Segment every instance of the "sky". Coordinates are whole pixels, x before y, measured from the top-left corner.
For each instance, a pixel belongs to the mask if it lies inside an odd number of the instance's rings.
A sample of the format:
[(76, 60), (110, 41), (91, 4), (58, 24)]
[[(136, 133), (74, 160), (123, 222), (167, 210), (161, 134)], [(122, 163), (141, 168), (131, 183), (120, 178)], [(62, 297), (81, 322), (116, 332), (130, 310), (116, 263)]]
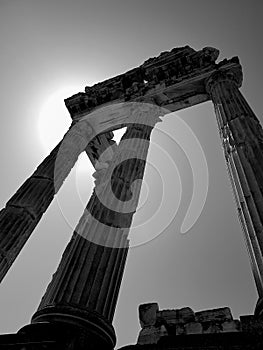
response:
[[(63, 99), (95, 83), (122, 73), (139, 65), (149, 58), (176, 47), (188, 45), (197, 50), (209, 45), (220, 50), (219, 60), (239, 56), (243, 69), (244, 79), (241, 91), (262, 123), (262, 80), (263, 76), (262, 23), (263, 4), (256, 0), (209, 1), (141, 0), (126, 1), (52, 0), (0, 0), (0, 77), (1, 120), (0, 135), (1, 180), (0, 203), (1, 208), (63, 136), (70, 124), (70, 117), (63, 103)], [(216, 123), (212, 102), (207, 102), (164, 117), (153, 134), (146, 171), (139, 210), (134, 222), (146, 238), (138, 244), (133, 244), (129, 252), (113, 324), (117, 335), (117, 347), (135, 343), (140, 329), (138, 318), (138, 304), (157, 301), (161, 309), (191, 307), (194, 311), (229, 306), (235, 318), (252, 313), (258, 298), (241, 229), (239, 225)], [(88, 159), (82, 156), (65, 183), (58, 196), (53, 202), (0, 286), (0, 333), (12, 333), (28, 323), (36, 309), (76, 225), (93, 187), (92, 170)], [(207, 197), (199, 217), (189, 230), (182, 234), (181, 229), (193, 190), (193, 165), (188, 151), (197, 139), (206, 162), (200, 163), (200, 174), (205, 174), (207, 164), (209, 179)], [(192, 138), (178, 141), (181, 126), (192, 132)], [(156, 231), (155, 220), (164, 222), (164, 228)], [(171, 207), (175, 213), (170, 218)]]

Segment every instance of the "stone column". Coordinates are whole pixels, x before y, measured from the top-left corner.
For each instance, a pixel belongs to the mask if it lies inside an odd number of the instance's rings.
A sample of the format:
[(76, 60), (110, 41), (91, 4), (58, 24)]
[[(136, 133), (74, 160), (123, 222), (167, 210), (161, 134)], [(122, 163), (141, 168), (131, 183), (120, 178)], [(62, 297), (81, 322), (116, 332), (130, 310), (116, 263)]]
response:
[[(12, 264), (29, 238), (31, 234), (45, 212), (67, 176), (71, 169), (74, 165), (80, 153), (85, 150), (94, 166), (97, 160), (100, 156), (108, 147), (114, 143), (111, 139), (114, 133), (110, 132), (96, 136), (91, 140), (87, 146), (85, 142), (88, 138), (83, 137), (83, 132), (78, 134), (77, 128), (70, 127), (62, 140), (51, 152), (38, 167), (35, 171), (22, 185), (7, 203), (5, 208), (0, 211), (0, 282), (4, 278)], [(68, 158), (63, 156), (63, 143), (67, 144), (71, 142), (72, 162), (68, 162)], [(86, 127), (85, 121), (79, 125)], [(111, 147), (108, 152), (112, 151)]]
[(66, 328), (65, 337), (68, 337), (66, 348), (87, 349), (113, 349), (116, 340), (114, 330), (111, 324), (114, 313), (128, 249), (128, 241), (127, 237), (132, 218), (138, 204), (140, 189), (144, 171), (152, 126), (133, 124), (128, 126), (127, 130), (115, 152), (107, 152), (102, 154), (96, 166), (94, 191), (66, 249), (57, 270), (50, 283), (37, 311), (32, 318), (32, 324), (47, 322), (55, 325), (59, 324)]
[(58, 144), (39, 166), (36, 170), (22, 185), (7, 203), (5, 208), (1, 210), (0, 215), (0, 281), (2, 280), (33, 231), (51, 202), (55, 194), (54, 185), (54, 167), (56, 156), (60, 146), (60, 144)]
[[(250, 257), (253, 272), (260, 300), (263, 298), (263, 130), (258, 120), (245, 99), (239, 90), (242, 80), (242, 75), (241, 66), (237, 69), (228, 71), (218, 71), (209, 78), (206, 86), (214, 105), (220, 134), (222, 141), (227, 165), (233, 188), (235, 199), (237, 204), (239, 217), (244, 233)], [(262, 306), (256, 308), (256, 314), (262, 313)]]

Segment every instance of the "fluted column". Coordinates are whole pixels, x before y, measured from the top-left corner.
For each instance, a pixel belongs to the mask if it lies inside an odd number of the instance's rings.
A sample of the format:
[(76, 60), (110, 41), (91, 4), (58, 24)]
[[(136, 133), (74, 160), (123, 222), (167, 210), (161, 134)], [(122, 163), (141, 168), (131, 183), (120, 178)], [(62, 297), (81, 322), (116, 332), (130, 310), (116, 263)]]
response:
[[(253, 272), (260, 300), (263, 298), (263, 130), (257, 118), (249, 106), (247, 102), (239, 90), (242, 80), (242, 73), (241, 68), (230, 71), (218, 71), (209, 78), (207, 82), (207, 89), (210, 95), (214, 105), (220, 134), (223, 144), (227, 166), (233, 187), (234, 195), (237, 204), (239, 217), (244, 233), (251, 262)], [(256, 310), (257, 315), (263, 311), (261, 307)]]
[[(77, 127), (72, 125), (62, 140), (43, 161), (34, 172), (21, 186), (18, 190), (7, 203), (5, 208), (0, 211), (0, 282), (4, 278), (12, 264), (29, 238), (34, 229), (49, 206), (71, 169), (74, 165), (80, 153), (85, 150), (94, 166), (97, 160), (100, 156), (112, 143), (113, 132), (109, 132), (102, 134), (87, 137), (83, 131), (79, 131)], [(70, 143), (71, 160), (69, 163), (67, 154), (62, 151)], [(80, 129), (87, 128), (87, 122), (79, 123)], [(111, 147), (108, 152), (113, 152)], [(87, 145), (87, 139), (91, 141)]]
[[(143, 125), (134, 123), (128, 126), (126, 132), (114, 153), (106, 152), (107, 156), (102, 155), (96, 165), (97, 170), (94, 175), (95, 179), (95, 188), (85, 210), (63, 255), (57, 270), (50, 283), (37, 311), (32, 318), (32, 323), (47, 322), (64, 324), (66, 326), (72, 325), (71, 333), (73, 341), (73, 348), (83, 349), (87, 346), (94, 348), (112, 349), (115, 344), (115, 334), (111, 324), (113, 317), (128, 250), (128, 241), (127, 237), (132, 218), (138, 204), (140, 189), (144, 171), (152, 126)], [(83, 332), (88, 335), (83, 337)]]
[(9, 269), (33, 231), (51, 202), (55, 194), (54, 183), (54, 167), (56, 156), (60, 146), (60, 144), (58, 144), (39, 166), (33, 174), (27, 179), (13, 196), (7, 203), (5, 208), (1, 210), (0, 215), (0, 281), (3, 279)]

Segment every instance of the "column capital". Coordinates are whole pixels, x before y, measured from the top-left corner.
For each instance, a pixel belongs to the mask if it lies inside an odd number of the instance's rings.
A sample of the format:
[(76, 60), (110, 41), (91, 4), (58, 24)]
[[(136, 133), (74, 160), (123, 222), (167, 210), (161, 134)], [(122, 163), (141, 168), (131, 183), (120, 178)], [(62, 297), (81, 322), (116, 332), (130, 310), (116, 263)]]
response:
[(222, 70), (220, 69), (215, 72), (206, 80), (205, 85), (206, 90), (208, 94), (212, 94), (211, 93), (213, 89), (218, 83), (222, 82), (226, 82), (232, 84), (234, 84), (237, 88), (241, 87), (243, 79), (242, 67), (240, 65), (237, 67), (226, 70)]

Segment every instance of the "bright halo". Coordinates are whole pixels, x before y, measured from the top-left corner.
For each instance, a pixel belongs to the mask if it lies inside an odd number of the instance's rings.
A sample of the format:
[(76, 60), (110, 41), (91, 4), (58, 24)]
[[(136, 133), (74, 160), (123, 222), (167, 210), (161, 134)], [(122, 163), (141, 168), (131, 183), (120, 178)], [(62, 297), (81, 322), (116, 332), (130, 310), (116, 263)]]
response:
[[(71, 118), (63, 100), (83, 90), (83, 87), (77, 86), (72, 85), (61, 88), (57, 90), (47, 98), (40, 110), (39, 119), (37, 127), (40, 142), (45, 154), (48, 154), (59, 142), (67, 131), (71, 123)], [(79, 157), (77, 164), (77, 172), (87, 171), (92, 166), (87, 156), (83, 155)]]
[(67, 86), (59, 89), (53, 93), (49, 96), (47, 98), (40, 110), (38, 125), (38, 131), (40, 142), (45, 151), (51, 151), (56, 145), (60, 141), (67, 130), (71, 123), (71, 118), (64, 103), (64, 99), (80, 91), (79, 87), (73, 86)]

